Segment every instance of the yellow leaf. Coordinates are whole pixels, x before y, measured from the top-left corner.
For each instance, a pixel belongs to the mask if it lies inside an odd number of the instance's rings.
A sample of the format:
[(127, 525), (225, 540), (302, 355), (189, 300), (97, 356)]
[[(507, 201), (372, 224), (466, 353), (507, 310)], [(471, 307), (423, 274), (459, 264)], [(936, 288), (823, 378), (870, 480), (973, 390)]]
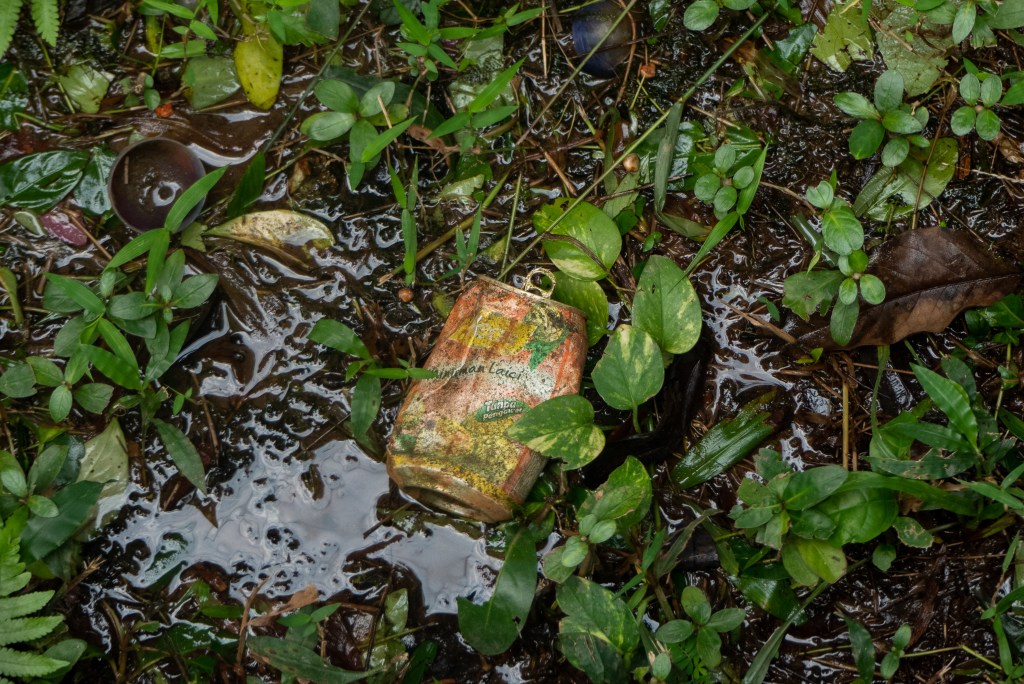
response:
[(275, 102), (281, 80), (283, 61), (283, 47), (269, 35), (252, 35), (235, 45), (234, 60), (240, 83), (249, 100), (258, 108), (269, 109)]

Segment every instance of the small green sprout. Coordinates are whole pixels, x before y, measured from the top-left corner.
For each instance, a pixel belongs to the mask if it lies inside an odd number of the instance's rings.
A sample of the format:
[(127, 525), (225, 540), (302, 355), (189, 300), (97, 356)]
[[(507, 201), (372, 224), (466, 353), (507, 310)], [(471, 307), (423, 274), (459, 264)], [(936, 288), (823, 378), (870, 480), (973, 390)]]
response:
[(904, 87), (903, 77), (896, 71), (885, 71), (876, 82), (874, 92), (874, 104), (862, 95), (854, 92), (844, 92), (836, 94), (834, 101), (843, 112), (862, 120), (850, 133), (849, 148), (855, 159), (865, 159), (873, 156), (888, 135), (889, 139), (882, 151), (882, 161), (885, 166), (896, 167), (906, 159), (911, 145), (924, 148), (931, 143), (919, 134), (928, 122), (928, 110), (922, 106), (913, 111), (910, 106), (903, 103)]

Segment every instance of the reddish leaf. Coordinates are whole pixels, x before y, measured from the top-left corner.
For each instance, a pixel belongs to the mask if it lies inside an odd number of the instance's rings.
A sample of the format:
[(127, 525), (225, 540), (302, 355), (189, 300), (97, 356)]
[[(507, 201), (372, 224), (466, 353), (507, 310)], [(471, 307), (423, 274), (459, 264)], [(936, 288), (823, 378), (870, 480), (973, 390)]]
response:
[(968, 233), (929, 228), (905, 232), (876, 249), (868, 272), (877, 276), (885, 283), (886, 299), (880, 305), (863, 307), (850, 343), (841, 347), (832, 340), (827, 322), (821, 322), (816, 329), (800, 337), (800, 342), (808, 348), (847, 349), (859, 346), (891, 344), (917, 332), (942, 332), (959, 313), (968, 308), (988, 306), (1014, 291), (1020, 284), (1024, 275), (1018, 268), (997, 258)]
[(80, 228), (75, 225), (66, 214), (58, 210), (52, 210), (39, 216), (39, 222), (49, 234), (73, 245), (81, 247), (87, 244), (87, 238)]

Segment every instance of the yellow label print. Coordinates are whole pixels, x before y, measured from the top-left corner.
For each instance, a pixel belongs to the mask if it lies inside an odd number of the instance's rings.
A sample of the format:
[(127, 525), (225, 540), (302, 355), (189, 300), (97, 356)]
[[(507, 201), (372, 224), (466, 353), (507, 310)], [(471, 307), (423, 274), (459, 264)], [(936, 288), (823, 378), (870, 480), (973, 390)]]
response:
[(450, 338), (470, 348), (481, 349), (492, 349), (503, 354), (513, 354), (522, 350), (529, 341), (537, 326), (526, 322), (514, 321), (494, 311), (484, 311), (472, 318), (465, 320)]

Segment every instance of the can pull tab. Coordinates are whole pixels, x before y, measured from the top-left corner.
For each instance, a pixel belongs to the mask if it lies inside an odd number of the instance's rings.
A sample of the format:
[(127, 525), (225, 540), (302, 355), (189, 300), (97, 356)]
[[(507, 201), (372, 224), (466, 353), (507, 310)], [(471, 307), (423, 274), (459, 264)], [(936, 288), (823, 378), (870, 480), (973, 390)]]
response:
[[(544, 268), (535, 268), (527, 274), (523, 290), (533, 293), (545, 298), (550, 298), (555, 288), (555, 278), (552, 272)], [(543, 285), (545, 277), (549, 285)]]

